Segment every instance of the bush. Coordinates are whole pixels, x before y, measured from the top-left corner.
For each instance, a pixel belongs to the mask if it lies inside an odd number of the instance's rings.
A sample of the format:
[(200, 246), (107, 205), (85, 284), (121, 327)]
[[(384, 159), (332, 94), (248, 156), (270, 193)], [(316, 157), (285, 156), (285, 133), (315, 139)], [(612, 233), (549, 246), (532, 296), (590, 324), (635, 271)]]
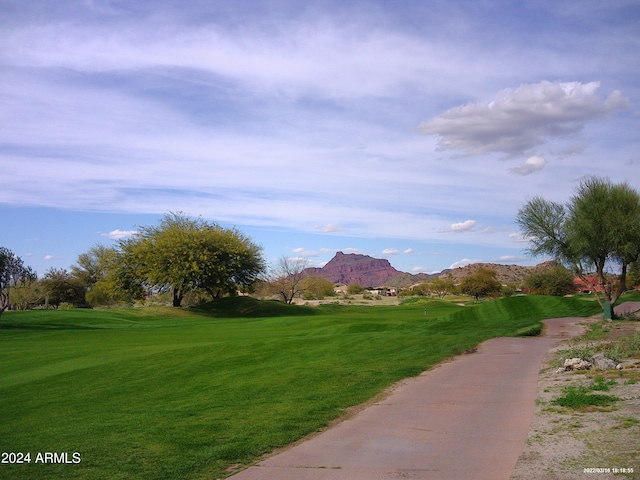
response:
[(556, 399), (553, 403), (564, 407), (573, 408), (579, 408), (591, 406), (604, 406), (611, 405), (620, 399), (614, 396), (588, 393), (594, 388), (592, 388), (581, 386), (571, 386), (564, 389), (564, 395)]
[(524, 285), (527, 290), (534, 294), (543, 295), (564, 296), (574, 291), (574, 275), (567, 269), (561, 265), (557, 265), (552, 268), (538, 270), (528, 275), (524, 280)]

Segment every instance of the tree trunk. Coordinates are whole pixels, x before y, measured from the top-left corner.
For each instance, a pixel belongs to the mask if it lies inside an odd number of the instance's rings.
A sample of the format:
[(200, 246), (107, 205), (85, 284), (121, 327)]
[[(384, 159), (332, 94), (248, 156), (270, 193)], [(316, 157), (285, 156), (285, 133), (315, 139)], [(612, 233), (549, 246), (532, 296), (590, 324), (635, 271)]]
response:
[(620, 297), (627, 289), (626, 283), (627, 269), (627, 264), (623, 263), (620, 278), (619, 286), (614, 299), (613, 300), (612, 305), (616, 305), (615, 304)]
[(179, 307), (181, 306), (181, 302), (183, 298), (183, 294), (181, 292), (179, 288), (174, 287), (173, 292), (173, 307)]

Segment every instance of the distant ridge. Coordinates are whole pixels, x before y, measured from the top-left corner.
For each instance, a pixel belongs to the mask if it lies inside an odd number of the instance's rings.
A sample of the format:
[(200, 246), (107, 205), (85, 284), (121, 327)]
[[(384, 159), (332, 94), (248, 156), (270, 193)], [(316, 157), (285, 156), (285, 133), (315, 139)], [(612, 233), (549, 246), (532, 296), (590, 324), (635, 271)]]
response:
[(467, 276), (482, 268), (488, 268), (496, 271), (498, 280), (504, 284), (512, 283), (519, 284), (530, 273), (535, 269), (542, 268), (548, 268), (554, 265), (554, 262), (546, 262), (535, 267), (514, 265), (506, 265), (490, 263), (478, 263), (454, 269), (447, 269), (435, 274), (411, 274), (397, 270), (385, 259), (377, 259), (367, 255), (357, 254), (345, 254), (339, 251), (323, 268), (306, 268), (304, 274), (323, 277), (333, 283), (344, 284), (357, 283), (364, 287), (391, 287), (400, 288), (428, 281), (436, 277), (451, 278), (458, 284), (463, 277)]
[(520, 284), (526, 276), (536, 270), (550, 268), (556, 265), (554, 261), (549, 261), (533, 266), (522, 266), (513, 264), (509, 265), (490, 263), (474, 263), (467, 266), (449, 270), (445, 272), (441, 272), (438, 276), (453, 279), (454, 283), (459, 283), (465, 277), (473, 273), (482, 268), (495, 270), (497, 279), (503, 284)]

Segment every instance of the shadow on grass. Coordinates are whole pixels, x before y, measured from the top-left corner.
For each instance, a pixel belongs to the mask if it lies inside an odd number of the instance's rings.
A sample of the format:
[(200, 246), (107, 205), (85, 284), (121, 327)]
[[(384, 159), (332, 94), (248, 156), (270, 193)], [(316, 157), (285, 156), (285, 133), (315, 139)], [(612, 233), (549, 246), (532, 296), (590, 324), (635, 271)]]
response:
[(318, 309), (313, 307), (290, 304), (274, 300), (260, 300), (250, 297), (227, 297), (206, 303), (190, 309), (192, 311), (215, 317), (224, 318), (255, 318), (270, 317), (315, 315), (321, 313)]
[(73, 324), (45, 323), (34, 324), (34, 323), (23, 324), (5, 323), (0, 323), (0, 331), (5, 330), (25, 330), (29, 331), (34, 330), (38, 331), (51, 330), (103, 330), (104, 328), (93, 326), (88, 326)]

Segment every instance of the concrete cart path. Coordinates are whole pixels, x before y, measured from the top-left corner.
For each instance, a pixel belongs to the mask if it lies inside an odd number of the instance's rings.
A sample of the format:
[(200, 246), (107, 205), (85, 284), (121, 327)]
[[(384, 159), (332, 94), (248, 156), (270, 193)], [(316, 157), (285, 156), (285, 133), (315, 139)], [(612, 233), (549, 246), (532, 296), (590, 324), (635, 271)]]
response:
[(548, 350), (562, 340), (583, 334), (585, 329), (577, 324), (585, 318), (562, 318), (543, 321), (546, 326), (543, 336), (524, 338), (495, 338), (480, 345), (475, 353), (462, 355), (400, 385), (391, 395), (347, 420), (302, 443), (271, 457), (231, 477), (235, 480), (310, 480), (463, 479), (509, 480), (522, 449), (533, 417), (539, 371), (543, 359)]

